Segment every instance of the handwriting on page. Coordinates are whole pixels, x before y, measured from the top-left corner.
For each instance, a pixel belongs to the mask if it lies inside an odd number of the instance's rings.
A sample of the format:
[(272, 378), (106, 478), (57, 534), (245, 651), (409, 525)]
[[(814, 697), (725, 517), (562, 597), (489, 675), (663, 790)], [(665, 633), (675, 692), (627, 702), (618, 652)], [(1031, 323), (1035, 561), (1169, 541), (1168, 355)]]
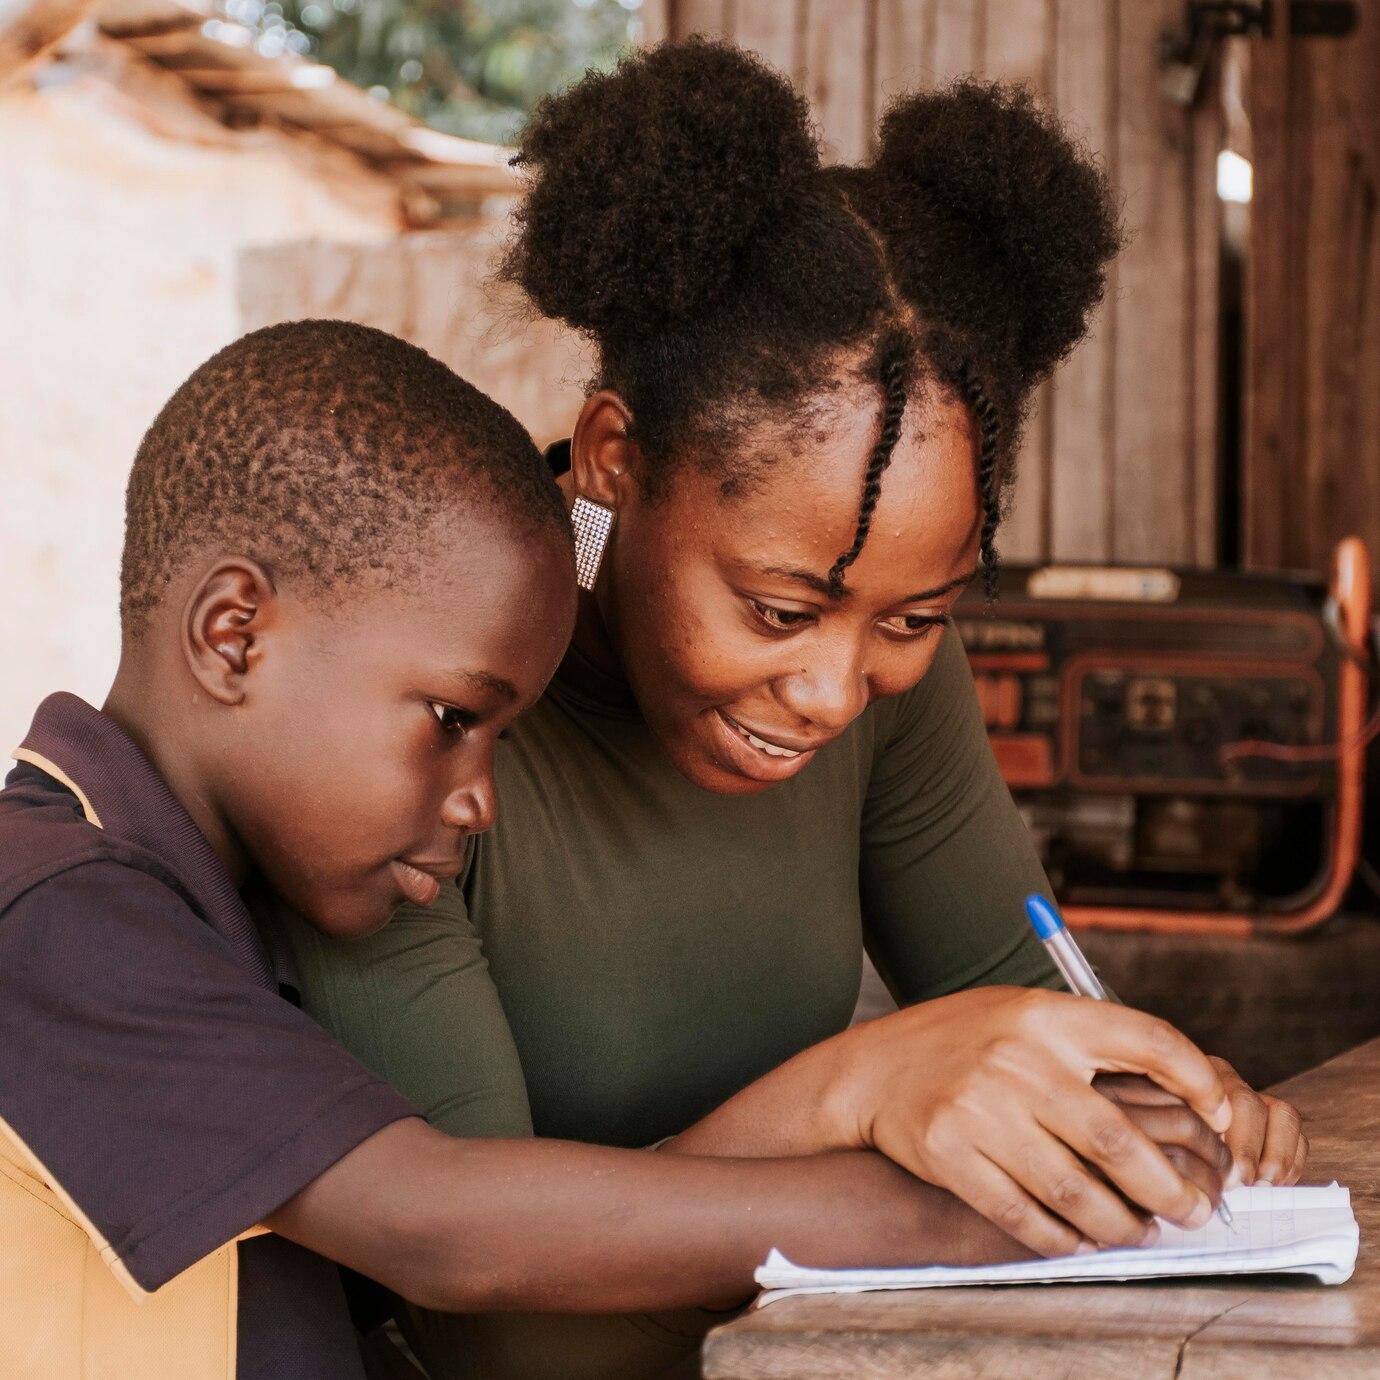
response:
[(1335, 1184), (1325, 1188), (1278, 1188), (1267, 1186), (1235, 1189), (1226, 1196), (1235, 1221), (1230, 1227), (1216, 1217), (1193, 1232), (1162, 1222), (1161, 1241), (1152, 1248), (1109, 1250), (1092, 1255), (979, 1267), (918, 1266), (905, 1269), (821, 1270), (797, 1266), (774, 1250), (755, 1276), (766, 1291), (759, 1305), (791, 1293), (841, 1292), (999, 1283), (1108, 1282), (1160, 1277), (1255, 1273), (1304, 1273), (1326, 1284), (1342, 1283), (1354, 1271), (1359, 1235), (1348, 1190)]
[[(1224, 1252), (1258, 1252), (1292, 1245), (1315, 1236), (1336, 1218), (1350, 1215), (1349, 1193), (1335, 1185), (1325, 1189), (1300, 1189), (1265, 1186), (1238, 1189), (1226, 1195), (1235, 1222), (1230, 1227), (1215, 1216), (1203, 1227), (1191, 1232), (1161, 1220), (1161, 1240), (1153, 1250), (1141, 1253), (1146, 1256), (1187, 1257)], [(1304, 1195), (1296, 1210), (1296, 1195)], [(1118, 1257), (1126, 1252), (1107, 1252)]]

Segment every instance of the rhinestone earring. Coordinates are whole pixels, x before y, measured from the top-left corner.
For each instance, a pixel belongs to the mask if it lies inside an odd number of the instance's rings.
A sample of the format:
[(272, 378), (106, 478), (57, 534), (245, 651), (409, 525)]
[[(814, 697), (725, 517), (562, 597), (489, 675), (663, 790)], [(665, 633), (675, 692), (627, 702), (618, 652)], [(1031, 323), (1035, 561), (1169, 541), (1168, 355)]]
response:
[(570, 516), (575, 538), (577, 584), (583, 589), (592, 592), (614, 520), (614, 510), (581, 496), (576, 496)]

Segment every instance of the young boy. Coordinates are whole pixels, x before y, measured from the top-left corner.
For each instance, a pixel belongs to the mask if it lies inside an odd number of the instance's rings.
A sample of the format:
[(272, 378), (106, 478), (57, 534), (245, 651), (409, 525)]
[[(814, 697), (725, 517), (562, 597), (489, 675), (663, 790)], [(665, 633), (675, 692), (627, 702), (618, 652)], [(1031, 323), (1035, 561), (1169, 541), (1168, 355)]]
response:
[(433, 1129), (299, 1010), (262, 901), (272, 894), (335, 936), (367, 935), (404, 899), (427, 904), (461, 867), (467, 839), (494, 819), (493, 745), (506, 724), (540, 695), (567, 642), (575, 610), (571, 535), (562, 502), (530, 439), (507, 413), (420, 351), (379, 332), (338, 322), (303, 322), (257, 331), (220, 352), (188, 378), (149, 429), (130, 475), (121, 595), (122, 661), (103, 709), (59, 693), (41, 705), (0, 798), (0, 1368), (4, 1377), (354, 1377), (362, 1372), (334, 1261), (353, 1267), (427, 1308), (628, 1311), (741, 1299), (770, 1244), (821, 1264), (885, 1263), (952, 1255), (964, 1232), (976, 1259), (1015, 1248), (965, 1210), (871, 1153), (741, 1162), (543, 1142), (456, 1140)]

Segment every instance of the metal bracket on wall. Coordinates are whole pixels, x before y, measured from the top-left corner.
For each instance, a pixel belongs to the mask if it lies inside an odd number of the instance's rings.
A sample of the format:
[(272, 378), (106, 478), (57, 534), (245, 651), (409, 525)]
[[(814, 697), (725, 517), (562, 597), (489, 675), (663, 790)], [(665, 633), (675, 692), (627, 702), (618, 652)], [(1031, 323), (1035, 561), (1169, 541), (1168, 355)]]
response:
[[(1275, 22), (1276, 0), (1185, 0), (1184, 19), (1181, 28), (1164, 33), (1160, 40), (1161, 91), (1171, 103), (1191, 107), (1197, 100), (1203, 77), (1218, 42), (1225, 37), (1258, 35), (1270, 37)], [(1289, 33), (1298, 37), (1346, 37), (1355, 31), (1360, 20), (1356, 0), (1279, 0), (1287, 5)]]

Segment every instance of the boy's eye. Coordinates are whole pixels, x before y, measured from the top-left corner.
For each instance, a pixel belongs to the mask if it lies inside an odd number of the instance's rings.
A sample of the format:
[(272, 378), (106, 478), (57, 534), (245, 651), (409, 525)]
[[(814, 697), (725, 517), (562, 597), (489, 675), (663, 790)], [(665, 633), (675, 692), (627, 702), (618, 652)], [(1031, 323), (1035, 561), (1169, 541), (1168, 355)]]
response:
[(772, 606), (755, 599), (750, 599), (749, 603), (758, 617), (770, 627), (776, 630), (784, 630), (794, 628), (810, 620), (813, 616), (805, 611), (783, 609)]
[(440, 702), (428, 701), (428, 706), (442, 728), (447, 733), (463, 733), (475, 723), (476, 717), (472, 712), (460, 709)]
[(935, 629), (943, 627), (949, 621), (947, 615), (903, 614), (882, 620), (882, 626), (890, 633), (901, 638), (916, 640), (922, 639)]

